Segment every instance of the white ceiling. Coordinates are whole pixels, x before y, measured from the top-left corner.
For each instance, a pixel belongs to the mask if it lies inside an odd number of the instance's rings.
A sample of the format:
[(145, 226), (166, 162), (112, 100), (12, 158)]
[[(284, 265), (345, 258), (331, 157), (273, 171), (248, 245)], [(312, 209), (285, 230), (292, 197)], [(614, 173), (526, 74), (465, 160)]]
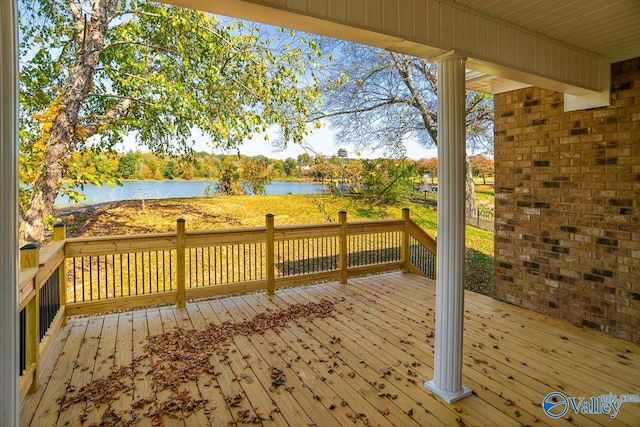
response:
[(610, 57), (615, 61), (640, 55), (640, 0), (444, 0), (483, 14), (512, 24), (550, 38), (605, 57)]
[(467, 57), (467, 88), (494, 93), (530, 85), (535, 85), (585, 99), (592, 99), (595, 107), (608, 100), (608, 73), (610, 63), (640, 56), (640, 0), (161, 0), (169, 3), (345, 39), (426, 58), (435, 58), (444, 52), (455, 51)]

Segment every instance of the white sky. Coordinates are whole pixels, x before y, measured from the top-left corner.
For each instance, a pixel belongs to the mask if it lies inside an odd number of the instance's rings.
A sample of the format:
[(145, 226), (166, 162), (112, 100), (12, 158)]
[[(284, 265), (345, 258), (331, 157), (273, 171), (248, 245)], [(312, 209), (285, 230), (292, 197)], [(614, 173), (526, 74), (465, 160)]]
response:
[[(349, 158), (378, 158), (387, 157), (384, 150), (357, 150), (348, 144), (340, 144), (336, 142), (334, 134), (327, 125), (323, 125), (321, 129), (315, 130), (308, 136), (305, 142), (313, 151), (306, 151), (313, 157), (315, 153), (331, 156), (337, 154), (338, 148), (347, 150)], [(291, 157), (295, 159), (299, 155), (305, 152), (304, 148), (297, 144), (291, 144), (283, 151), (276, 150), (269, 142), (264, 140), (262, 134), (251, 140), (247, 141), (239, 147), (240, 154), (251, 156), (263, 155), (269, 158), (284, 159)], [(416, 143), (405, 143), (408, 157), (415, 160), (423, 158), (437, 157), (437, 148), (433, 147), (428, 149)], [(217, 154), (224, 152), (219, 149), (212, 149), (204, 136), (195, 136), (196, 143), (194, 149), (198, 151), (213, 152)], [(145, 146), (136, 146), (133, 137), (125, 138), (125, 142), (122, 147), (116, 147), (120, 151), (126, 152), (131, 150), (148, 151)], [(238, 150), (229, 150), (227, 154), (236, 154)], [(275, 133), (271, 133), (271, 139), (275, 138)], [(355, 154), (359, 151), (360, 155)]]

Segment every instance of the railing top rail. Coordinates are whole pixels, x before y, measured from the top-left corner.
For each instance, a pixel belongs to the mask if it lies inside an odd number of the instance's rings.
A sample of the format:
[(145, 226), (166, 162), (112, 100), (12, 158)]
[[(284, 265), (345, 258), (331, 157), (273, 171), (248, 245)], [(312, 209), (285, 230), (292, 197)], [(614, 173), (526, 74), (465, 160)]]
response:
[(39, 254), (39, 261), (40, 265), (44, 265), (50, 260), (56, 257), (59, 253), (64, 251), (65, 247), (65, 241), (54, 241), (41, 248)]
[(381, 220), (379, 221), (364, 221), (350, 222), (346, 224), (348, 234), (362, 234), (393, 231), (400, 231), (404, 230), (405, 224), (404, 220)]
[(263, 233), (266, 231), (266, 227), (251, 227), (249, 228), (221, 229), (211, 230), (184, 231), (187, 237), (194, 236), (215, 236), (232, 234), (255, 233)]
[(327, 223), (305, 224), (279, 225), (274, 227), (275, 231), (302, 230), (311, 229), (309, 230), (332, 229), (336, 228), (339, 229), (341, 225), (337, 223)]
[(341, 232), (341, 223), (330, 223), (328, 224), (291, 225), (279, 226), (274, 227), (274, 236), (275, 240), (282, 240), (315, 237), (321, 237), (338, 236)]
[[(71, 238), (56, 244), (64, 247), (66, 257), (106, 255), (144, 251), (165, 250), (171, 250), (177, 248), (177, 232), (161, 233)], [(209, 246), (215, 244), (258, 243), (266, 241), (266, 227), (252, 227), (250, 228), (191, 231), (185, 231), (186, 247)], [(341, 231), (341, 222), (334, 223), (282, 225), (274, 227), (275, 236), (276, 240), (337, 236)], [(345, 223), (349, 234), (361, 234), (403, 230), (405, 225), (405, 219), (375, 220), (353, 221)], [(413, 234), (427, 247), (435, 252), (436, 248), (435, 241), (411, 220)]]
[(30, 297), (30, 292), (36, 288), (35, 279), (39, 269), (39, 267), (30, 267), (32, 268), (21, 269), (19, 273), (18, 293), (19, 297), (19, 307), (23, 307)]
[(174, 232), (163, 232), (163, 233), (141, 234), (114, 235), (106, 236), (94, 236), (84, 237), (66, 238), (66, 246), (89, 243), (119, 241), (146, 239), (160, 239), (176, 237), (178, 233)]
[(187, 248), (200, 247), (205, 247), (214, 245), (227, 244), (258, 243), (266, 241), (266, 227), (253, 227), (255, 228), (233, 229), (228, 229), (204, 231), (189, 231), (185, 232), (185, 243)]
[(347, 222), (348, 226), (356, 226), (379, 225), (393, 225), (404, 224), (404, 219), (385, 219), (381, 220), (373, 220), (351, 221)]
[(67, 239), (65, 246), (65, 257), (107, 255), (136, 252), (144, 251), (169, 250), (176, 248), (177, 244), (177, 232), (170, 232), (168, 233), (146, 234), (127, 235), (75, 238)]
[(437, 252), (437, 244), (436, 240), (427, 233), (417, 224), (412, 220), (410, 220), (410, 228), (409, 233), (430, 251), (434, 254), (438, 253)]

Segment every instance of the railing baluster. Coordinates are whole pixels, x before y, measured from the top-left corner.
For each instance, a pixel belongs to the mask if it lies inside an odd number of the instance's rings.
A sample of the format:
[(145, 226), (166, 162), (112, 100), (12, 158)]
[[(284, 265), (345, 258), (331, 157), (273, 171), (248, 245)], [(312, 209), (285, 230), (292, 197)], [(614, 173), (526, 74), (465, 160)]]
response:
[(121, 297), (125, 296), (124, 292), (125, 272), (125, 264), (123, 260), (123, 254), (121, 253), (119, 254), (118, 255), (117, 262), (116, 264), (120, 267), (116, 270), (118, 271), (119, 281), (119, 296)]
[(273, 214), (266, 214), (266, 225), (267, 231), (266, 235), (267, 239), (267, 246), (266, 250), (267, 256), (267, 295), (271, 296), (275, 294), (275, 285), (274, 262), (274, 218)]
[(73, 261), (73, 302), (77, 302), (77, 271), (76, 262), (77, 258), (74, 257), (72, 263)]
[(134, 252), (134, 267), (135, 281), (135, 285), (136, 295), (138, 295), (138, 253), (136, 252)]
[(185, 275), (186, 262), (185, 257), (186, 240), (185, 229), (185, 220), (181, 218), (177, 220), (177, 293), (176, 303), (178, 308), (184, 308), (186, 304)]

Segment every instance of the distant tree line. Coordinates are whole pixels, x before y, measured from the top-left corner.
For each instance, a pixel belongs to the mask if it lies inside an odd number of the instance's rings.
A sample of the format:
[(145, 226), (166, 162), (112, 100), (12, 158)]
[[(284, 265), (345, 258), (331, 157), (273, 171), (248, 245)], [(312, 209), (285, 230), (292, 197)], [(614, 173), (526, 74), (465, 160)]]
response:
[[(373, 203), (393, 203), (410, 196), (427, 175), (431, 180), (437, 179), (437, 158), (425, 158), (414, 160), (408, 158), (392, 159), (374, 159), (348, 158), (319, 154), (312, 156), (307, 153), (300, 154), (297, 158), (275, 159), (264, 156), (247, 156), (236, 154), (213, 154), (202, 151), (176, 156), (160, 156), (151, 152), (131, 151), (125, 153), (85, 150), (76, 154), (77, 170), (84, 174), (109, 174), (120, 180), (171, 180), (176, 179), (189, 180), (200, 179), (214, 181), (215, 185), (207, 188), (207, 193), (233, 195), (248, 194), (264, 194), (267, 184), (273, 180), (300, 180), (325, 183), (332, 192), (361, 194), (371, 199)], [(474, 176), (484, 178), (493, 176), (493, 160), (485, 156), (470, 156)]]

